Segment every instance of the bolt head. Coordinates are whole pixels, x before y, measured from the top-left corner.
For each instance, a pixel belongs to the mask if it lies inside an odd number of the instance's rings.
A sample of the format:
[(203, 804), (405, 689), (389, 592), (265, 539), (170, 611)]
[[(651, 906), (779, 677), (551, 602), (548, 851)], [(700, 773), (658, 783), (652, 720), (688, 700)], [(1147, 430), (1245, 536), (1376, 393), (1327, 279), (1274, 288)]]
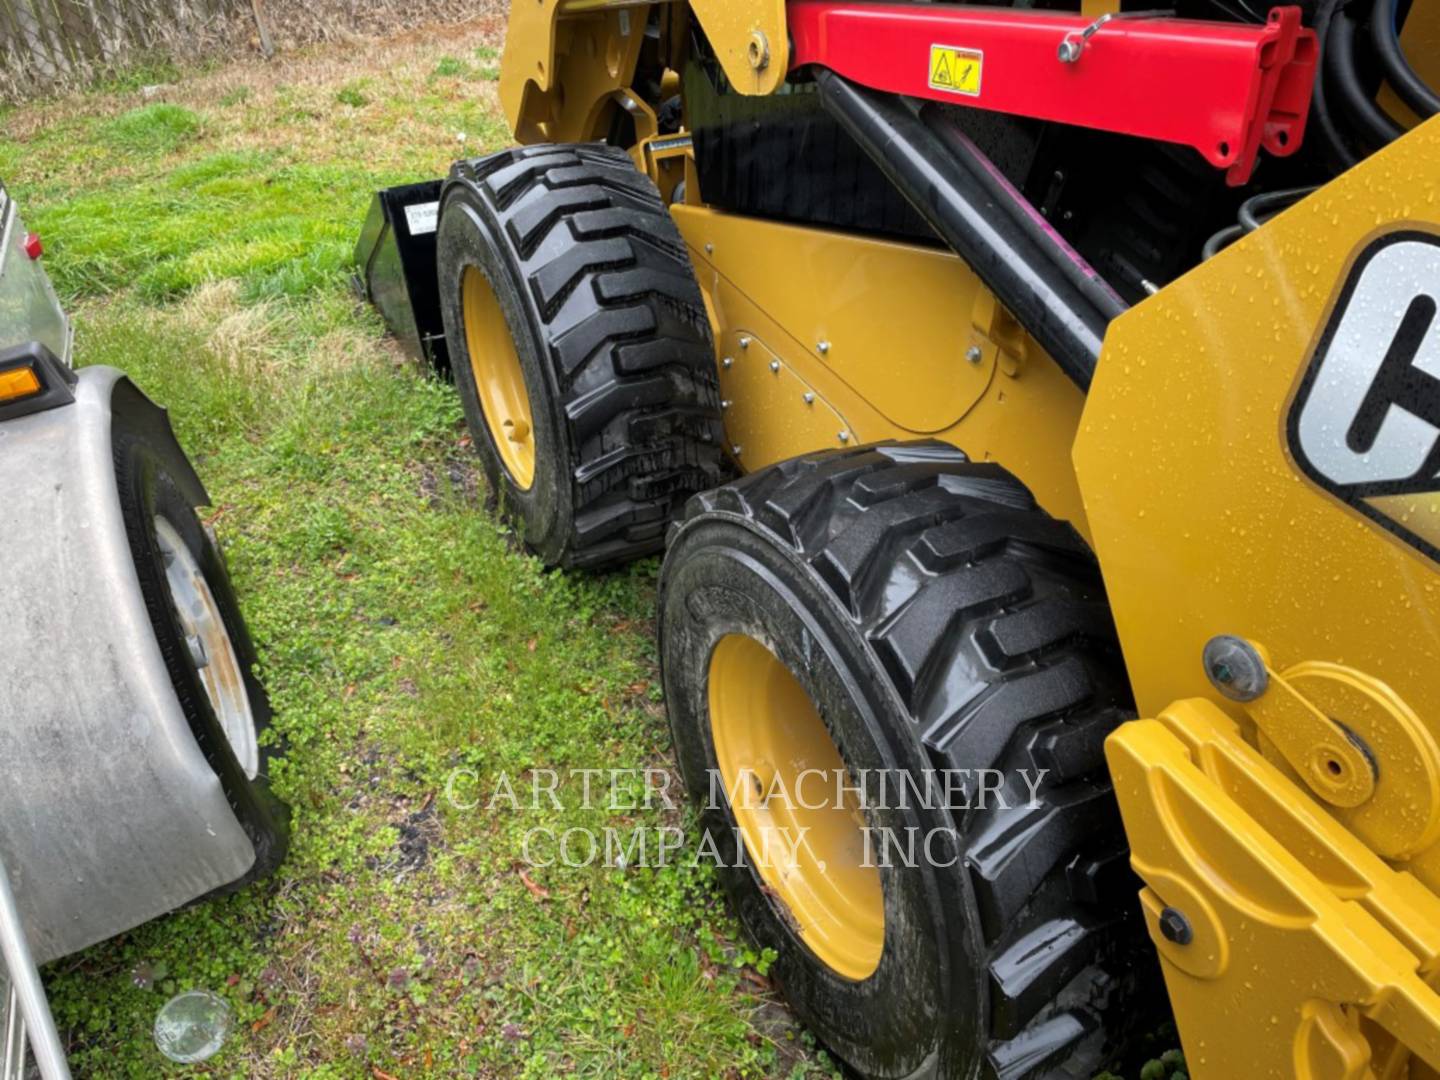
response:
[(707, 242), (704, 245), (704, 249), (707, 254), (713, 254), (714, 250), (714, 246), (713, 243)]
[(1203, 663), (1206, 674), (1213, 686), (1229, 699), (1241, 702), (1253, 701), (1263, 695), (1268, 687), (1268, 673), (1263, 659), (1253, 645), (1244, 639), (1233, 635), (1219, 635), (1207, 642), (1203, 652)]
[(738, 340), (739, 347), (743, 350), (749, 348), (752, 339), (748, 336), (741, 336)]
[(780, 368), (780, 364), (778, 360), (772, 360), (769, 367), (772, 372), (778, 374)]
[(1187, 917), (1177, 909), (1172, 907), (1166, 907), (1159, 916), (1158, 923), (1162, 936), (1168, 941), (1181, 946), (1190, 945), (1194, 937), (1193, 929)]
[(831, 347), (830, 342), (821, 340), (823, 341), (818, 342), (816, 347), (818, 352), (823, 355), (828, 354)]
[(740, 444), (733, 444), (731, 448), (732, 453), (737, 459), (742, 455), (743, 448)]
[(979, 364), (983, 358), (983, 350), (977, 345), (971, 345), (966, 351), (965, 356), (968, 361), (973, 364)]
[(805, 404), (809, 405), (813, 405), (816, 396), (811, 392), (807, 392), (803, 394), (802, 398)]
[(849, 441), (850, 437), (849, 433), (845, 431), (840, 431), (838, 434), (838, 438), (841, 443), (846, 443)]
[(731, 399), (722, 399), (720, 406), (722, 410), (727, 410), (731, 407), (732, 403)]
[(728, 370), (733, 364), (733, 358), (729, 357), (726, 357), (721, 360), (721, 367)]

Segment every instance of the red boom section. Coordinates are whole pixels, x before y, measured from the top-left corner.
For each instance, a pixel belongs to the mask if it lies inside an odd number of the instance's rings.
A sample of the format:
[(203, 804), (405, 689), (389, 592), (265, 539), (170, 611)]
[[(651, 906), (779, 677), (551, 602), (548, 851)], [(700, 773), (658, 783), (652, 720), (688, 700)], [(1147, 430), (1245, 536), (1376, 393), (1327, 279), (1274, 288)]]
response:
[(1225, 168), (1231, 186), (1248, 182), (1261, 146), (1279, 157), (1296, 151), (1303, 137), (1319, 53), (1313, 31), (1302, 27), (1297, 7), (1275, 8), (1259, 26), (1128, 15), (1096, 20), (1077, 15), (941, 4), (870, 3), (793, 0), (787, 5), (794, 67), (815, 64), (876, 90), (1192, 146), (1216, 167)]

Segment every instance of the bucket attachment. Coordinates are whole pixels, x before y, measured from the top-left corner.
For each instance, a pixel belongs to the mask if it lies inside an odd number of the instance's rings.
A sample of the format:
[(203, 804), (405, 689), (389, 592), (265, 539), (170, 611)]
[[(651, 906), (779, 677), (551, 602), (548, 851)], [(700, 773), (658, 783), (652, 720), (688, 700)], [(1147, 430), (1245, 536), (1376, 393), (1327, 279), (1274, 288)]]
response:
[(374, 196), (356, 250), (356, 291), (376, 306), (390, 330), (412, 355), (443, 376), (450, 377), (450, 363), (438, 293), (436, 242), (441, 181), (435, 180), (383, 189)]

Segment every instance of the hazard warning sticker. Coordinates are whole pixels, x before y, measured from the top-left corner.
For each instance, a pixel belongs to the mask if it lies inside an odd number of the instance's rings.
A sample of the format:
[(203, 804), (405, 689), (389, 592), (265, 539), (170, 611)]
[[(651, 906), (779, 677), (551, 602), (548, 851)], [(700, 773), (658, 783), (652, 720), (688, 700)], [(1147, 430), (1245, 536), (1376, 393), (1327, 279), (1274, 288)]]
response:
[(984, 55), (978, 50), (941, 45), (931, 45), (930, 57), (929, 85), (933, 88), (969, 96), (979, 96), (981, 91), (981, 79)]

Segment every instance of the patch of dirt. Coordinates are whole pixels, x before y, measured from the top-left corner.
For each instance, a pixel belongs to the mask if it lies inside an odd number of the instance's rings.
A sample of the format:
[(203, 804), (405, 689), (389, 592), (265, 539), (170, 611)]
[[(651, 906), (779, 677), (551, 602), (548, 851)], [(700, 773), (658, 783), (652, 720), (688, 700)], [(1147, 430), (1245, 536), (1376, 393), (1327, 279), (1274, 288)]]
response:
[(400, 857), (398, 863), (398, 870), (411, 872), (421, 869), (429, 862), (431, 846), (440, 838), (440, 824), (432, 801), (428, 801), (420, 809), (406, 816), (397, 826), (399, 834), (398, 848)]
[(416, 465), (419, 492), (432, 509), (440, 509), (448, 499), (459, 498), (465, 505), (478, 506), (482, 502), (483, 481), (478, 462), (468, 446), (457, 448), (441, 462), (425, 460)]

